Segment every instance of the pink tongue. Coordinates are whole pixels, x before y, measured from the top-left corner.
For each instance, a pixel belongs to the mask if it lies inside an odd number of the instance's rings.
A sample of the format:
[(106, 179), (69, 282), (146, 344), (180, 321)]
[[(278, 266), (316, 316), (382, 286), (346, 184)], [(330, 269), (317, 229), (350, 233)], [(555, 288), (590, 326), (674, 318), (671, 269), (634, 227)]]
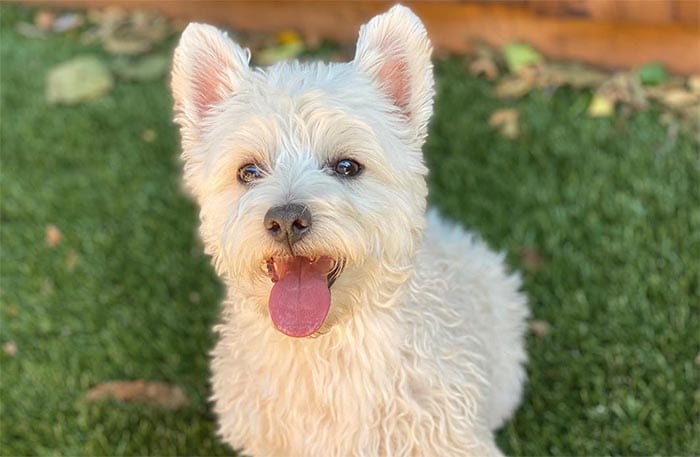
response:
[(277, 329), (288, 336), (297, 337), (304, 337), (312, 334), (320, 328), (324, 321), (329, 310), (331, 298), (326, 276), (328, 270), (310, 262), (306, 257), (296, 257), (288, 262), (280, 279), (274, 285), (269, 296), (269, 310), (272, 321)]

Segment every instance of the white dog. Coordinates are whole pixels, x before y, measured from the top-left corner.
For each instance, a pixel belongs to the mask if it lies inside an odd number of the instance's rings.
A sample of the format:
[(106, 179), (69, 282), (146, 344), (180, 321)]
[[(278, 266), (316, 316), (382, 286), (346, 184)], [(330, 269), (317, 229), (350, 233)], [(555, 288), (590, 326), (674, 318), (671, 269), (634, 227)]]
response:
[(248, 454), (284, 456), (417, 455), (498, 455), (492, 432), (512, 415), (520, 400), (524, 378), (524, 324), (528, 312), (518, 276), (507, 271), (501, 255), (495, 254), (474, 236), (426, 211), (426, 172), (421, 151), (432, 111), (433, 85), (430, 43), (422, 23), (408, 8), (396, 6), (361, 28), (355, 59), (345, 64), (282, 62), (263, 70), (249, 68), (250, 55), (213, 26), (191, 24), (184, 32), (175, 54), (172, 81), (177, 121), (181, 128), (185, 184), (201, 207), (201, 237), (227, 290), (212, 366), (213, 400), (222, 439)]

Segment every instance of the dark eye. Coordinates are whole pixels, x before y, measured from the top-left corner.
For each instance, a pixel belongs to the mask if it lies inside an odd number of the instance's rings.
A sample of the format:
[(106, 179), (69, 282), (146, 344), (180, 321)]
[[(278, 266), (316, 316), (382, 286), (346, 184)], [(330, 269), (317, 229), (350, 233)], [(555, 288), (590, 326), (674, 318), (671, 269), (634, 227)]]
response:
[(357, 175), (362, 169), (361, 165), (357, 162), (353, 160), (349, 159), (342, 159), (335, 164), (333, 171), (338, 175), (346, 177), (351, 177)]
[(263, 176), (263, 172), (261, 168), (254, 164), (247, 164), (240, 168), (238, 172), (238, 176), (239, 180), (243, 183), (251, 183), (256, 180)]

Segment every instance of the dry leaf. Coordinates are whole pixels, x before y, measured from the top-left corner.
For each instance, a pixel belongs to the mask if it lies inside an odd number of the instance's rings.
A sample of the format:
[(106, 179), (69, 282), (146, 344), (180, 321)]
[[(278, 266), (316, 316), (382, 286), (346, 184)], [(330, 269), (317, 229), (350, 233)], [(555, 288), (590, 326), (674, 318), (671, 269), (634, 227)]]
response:
[(170, 32), (169, 25), (164, 17), (142, 11), (135, 11), (130, 13), (118, 8), (109, 8), (102, 10), (90, 10), (87, 17), (96, 26), (82, 35), (82, 42), (100, 41), (107, 52), (120, 55), (135, 55), (145, 53), (152, 49), (154, 45), (166, 38)]
[(536, 249), (531, 247), (525, 247), (520, 250), (520, 257), (523, 264), (529, 271), (535, 272), (541, 270), (544, 266), (545, 263), (544, 260)]
[(260, 65), (271, 65), (278, 62), (295, 58), (305, 51), (306, 47), (300, 36), (293, 32), (282, 32), (277, 37), (277, 44), (263, 49), (255, 56), (256, 62)]
[(596, 96), (602, 97), (614, 103), (622, 103), (638, 110), (644, 109), (648, 106), (647, 99), (647, 91), (641, 83), (638, 76), (632, 73), (619, 73), (614, 75), (600, 86), (596, 92)]
[(65, 13), (58, 16), (53, 12), (45, 10), (39, 10), (34, 17), (34, 24), (39, 31), (46, 33), (64, 33), (80, 27), (84, 24), (84, 18), (81, 14), (75, 13)]
[(277, 40), (279, 44), (283, 44), (299, 43), (303, 44), (303, 40), (299, 34), (293, 31), (286, 30), (281, 32), (277, 35)]
[(79, 258), (78, 254), (73, 250), (72, 250), (67, 254), (65, 262), (66, 268), (69, 271), (73, 271), (78, 262)]
[(684, 126), (691, 132), (692, 132), (696, 135), (700, 133), (700, 106), (696, 105), (691, 105), (680, 110), (679, 113)]
[(548, 322), (541, 320), (534, 320), (529, 323), (530, 331), (539, 338), (543, 338), (548, 335), (550, 327)]
[(516, 139), (519, 135), (520, 131), (519, 124), (519, 113), (516, 109), (508, 108), (498, 110), (492, 113), (489, 119), (488, 124), (499, 131), (504, 136), (510, 139)]
[(604, 96), (599, 94), (595, 94), (590, 103), (588, 109), (588, 114), (592, 117), (610, 117), (614, 113), (615, 105), (614, 101)]
[(163, 55), (150, 55), (136, 60), (125, 58), (118, 58), (112, 62), (111, 67), (113, 71), (118, 77), (126, 80), (141, 81), (153, 81), (159, 79), (164, 76), (170, 64), (170, 58)]
[(699, 103), (700, 99), (698, 95), (686, 90), (677, 88), (673, 88), (664, 92), (661, 98), (661, 102), (668, 107), (672, 109), (680, 109)]
[(310, 30), (305, 33), (303, 41), (308, 49), (318, 49), (323, 43), (323, 38), (322, 34), (316, 33)]
[(61, 243), (62, 239), (62, 234), (60, 230), (56, 225), (51, 224), (47, 226), (45, 233), (45, 243), (47, 247), (53, 248), (57, 246)]
[(142, 140), (147, 143), (153, 143), (157, 138), (157, 134), (155, 130), (148, 128), (143, 131), (141, 135)]
[(564, 63), (554, 62), (542, 64), (538, 68), (539, 72), (537, 84), (538, 87), (549, 87), (570, 86), (574, 88), (596, 88), (605, 82), (608, 77), (605, 73), (591, 69), (577, 63)]
[(42, 31), (33, 24), (25, 22), (18, 22), (15, 27), (16, 33), (23, 37), (32, 38), (36, 39), (37, 38), (43, 39), (47, 37), (46, 33)]
[(496, 64), (493, 59), (486, 57), (479, 57), (472, 62), (469, 66), (469, 70), (472, 75), (479, 76), (483, 75), (486, 79), (491, 81), (496, 79), (499, 73), (498, 68)]
[(69, 105), (78, 104), (82, 102), (96, 99), (111, 90), (113, 83), (113, 78), (107, 67), (95, 56), (80, 56), (65, 62), (51, 69), (47, 77), (46, 90), (47, 101), (51, 104), (65, 104)]
[(532, 89), (533, 85), (532, 81), (528, 79), (510, 76), (502, 79), (495, 88), (495, 95), (500, 98), (505, 99), (512, 99), (519, 98), (528, 93)]
[(87, 17), (90, 22), (96, 24), (100, 24), (108, 23), (113, 24), (128, 18), (128, 12), (122, 8), (116, 7), (108, 7), (101, 9), (90, 9), (87, 13)]
[(105, 51), (111, 54), (120, 55), (134, 55), (143, 54), (151, 50), (152, 46), (151, 42), (141, 37), (136, 37), (127, 35), (111, 34), (103, 38), (103, 44)]
[(17, 346), (15, 342), (11, 341), (7, 341), (2, 345), (2, 349), (4, 353), (12, 357), (16, 356), (17, 352)]
[(700, 366), (700, 351), (695, 358), (694, 361), (694, 363), (698, 366)]
[(136, 380), (134, 381), (112, 381), (100, 384), (94, 387), (87, 392), (85, 396), (86, 400), (91, 402), (108, 398), (113, 398), (121, 401), (147, 404), (173, 410), (187, 406), (189, 401), (185, 393), (180, 387), (158, 382), (142, 380)]
[(692, 92), (696, 94), (700, 94), (700, 75), (693, 75), (688, 78), (688, 83), (687, 81), (688, 86)]
[(51, 31), (53, 27), (54, 23), (56, 19), (56, 14), (53, 12), (45, 10), (38, 10), (34, 16), (34, 25), (40, 30), (46, 32)]

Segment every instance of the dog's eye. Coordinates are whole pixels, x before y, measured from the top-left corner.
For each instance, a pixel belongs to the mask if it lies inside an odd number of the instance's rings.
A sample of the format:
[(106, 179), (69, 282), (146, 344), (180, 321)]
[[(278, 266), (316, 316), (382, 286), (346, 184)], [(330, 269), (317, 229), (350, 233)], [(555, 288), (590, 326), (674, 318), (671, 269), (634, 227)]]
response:
[(357, 175), (362, 169), (361, 165), (357, 162), (353, 160), (349, 159), (342, 159), (336, 163), (333, 169), (336, 174), (341, 176), (350, 177)]
[(238, 176), (239, 180), (243, 183), (251, 183), (256, 180), (263, 176), (263, 171), (258, 165), (252, 164), (247, 164), (240, 168), (238, 172)]

